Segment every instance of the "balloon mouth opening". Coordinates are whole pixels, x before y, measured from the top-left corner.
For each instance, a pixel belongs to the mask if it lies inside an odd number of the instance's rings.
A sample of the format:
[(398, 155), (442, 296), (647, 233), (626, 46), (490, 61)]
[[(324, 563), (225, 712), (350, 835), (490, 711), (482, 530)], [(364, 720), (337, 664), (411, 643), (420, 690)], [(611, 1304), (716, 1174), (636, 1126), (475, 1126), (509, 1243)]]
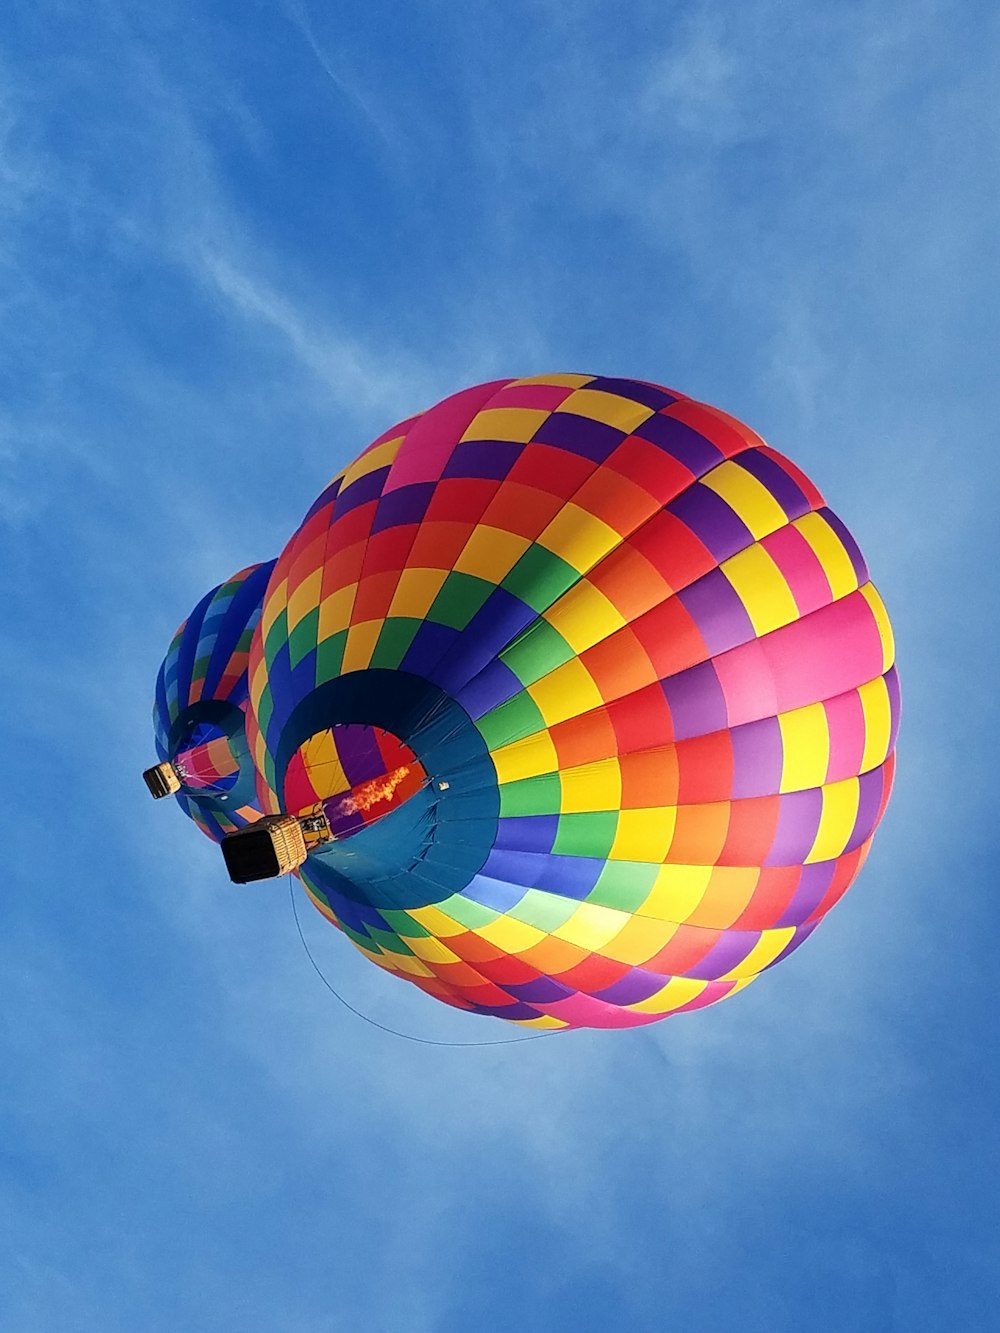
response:
[(382, 727), (354, 723), (335, 724), (309, 737), (296, 751), (285, 774), (282, 809), (304, 817), (322, 810), (334, 838), (347, 839), (389, 815), (431, 784), (431, 778), (411, 747), (394, 733)]
[(236, 784), (239, 772), (239, 758), (234, 752), (228, 735), (218, 723), (194, 721), (191, 725), (189, 734), (183, 738), (173, 757), (173, 765), (181, 781), (182, 789), (189, 794), (216, 795), (229, 792)]
[(371, 667), (333, 679), (314, 689), (285, 716), (271, 721), (283, 740), (275, 758), (273, 787), (283, 812), (303, 816), (322, 811), (334, 838), (311, 851), (301, 873), (317, 900), (340, 911), (345, 899), (399, 909), (436, 903), (462, 890), (483, 867), (496, 835), (501, 803), (496, 771), (483, 736), (460, 704), (434, 684), (409, 672)]
[(180, 782), (179, 798), (185, 798), (204, 810), (223, 815), (240, 808), (252, 805), (256, 799), (256, 777), (246, 740), (244, 708), (229, 701), (203, 700), (192, 703), (177, 716), (168, 734), (158, 746), (162, 759), (170, 762)]

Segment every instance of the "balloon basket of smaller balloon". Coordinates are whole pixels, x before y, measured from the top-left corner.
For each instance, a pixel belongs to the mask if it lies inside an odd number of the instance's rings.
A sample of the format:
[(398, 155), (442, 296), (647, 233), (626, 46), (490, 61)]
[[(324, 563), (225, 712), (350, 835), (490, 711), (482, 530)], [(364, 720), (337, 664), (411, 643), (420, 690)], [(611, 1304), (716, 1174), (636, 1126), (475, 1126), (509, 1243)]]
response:
[(163, 762), (144, 771), (143, 778), (150, 793), (154, 799), (160, 799), (178, 792), (181, 788), (181, 780), (173, 764), (167, 762)]
[(221, 844), (224, 859), (231, 881), (235, 883), (246, 883), (273, 878), (290, 873), (303, 863), (311, 850), (333, 839), (325, 815), (321, 812), (302, 817), (291, 815), (267, 816), (224, 837)]

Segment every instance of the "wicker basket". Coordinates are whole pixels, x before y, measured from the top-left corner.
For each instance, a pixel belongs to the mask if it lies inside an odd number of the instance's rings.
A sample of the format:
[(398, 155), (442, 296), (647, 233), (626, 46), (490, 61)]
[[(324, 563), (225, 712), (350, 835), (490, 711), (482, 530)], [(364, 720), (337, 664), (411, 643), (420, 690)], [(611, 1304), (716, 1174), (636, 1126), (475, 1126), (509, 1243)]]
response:
[(224, 858), (231, 880), (235, 883), (245, 883), (268, 879), (289, 873), (305, 861), (307, 850), (302, 828), (297, 817), (290, 815), (267, 816), (248, 826), (226, 835), (221, 844)]
[(173, 765), (168, 762), (164, 762), (144, 771), (143, 778), (147, 787), (154, 799), (159, 799), (177, 793), (181, 788), (181, 781)]

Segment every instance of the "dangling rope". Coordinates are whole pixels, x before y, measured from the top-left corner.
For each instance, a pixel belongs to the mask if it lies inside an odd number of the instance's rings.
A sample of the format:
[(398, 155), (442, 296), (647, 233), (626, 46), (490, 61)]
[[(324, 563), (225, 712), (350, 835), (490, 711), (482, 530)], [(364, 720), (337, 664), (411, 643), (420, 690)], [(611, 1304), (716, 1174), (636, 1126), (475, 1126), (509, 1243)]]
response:
[(320, 968), (308, 945), (303, 932), (297, 908), (293, 877), (288, 875), (289, 894), (298, 935), (309, 962), (323, 984), (341, 1005), (369, 1025), (390, 1035), (419, 1044), (440, 1047), (481, 1047), (523, 1043), (556, 1035), (556, 1031), (539, 1032), (526, 1036), (489, 1040), (448, 1041), (419, 1037), (390, 1027), (372, 1018), (351, 1004), (331, 983)]

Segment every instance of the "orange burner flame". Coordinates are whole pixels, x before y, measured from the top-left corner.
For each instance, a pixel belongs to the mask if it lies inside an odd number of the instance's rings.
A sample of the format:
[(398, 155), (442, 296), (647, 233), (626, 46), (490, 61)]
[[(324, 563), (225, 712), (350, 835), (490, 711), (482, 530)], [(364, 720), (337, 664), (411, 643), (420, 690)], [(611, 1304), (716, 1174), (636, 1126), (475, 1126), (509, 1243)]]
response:
[(376, 803), (390, 800), (396, 790), (411, 770), (407, 764), (394, 770), (381, 778), (371, 779), (361, 784), (350, 794), (344, 797), (338, 804), (338, 812), (345, 815), (365, 812)]

